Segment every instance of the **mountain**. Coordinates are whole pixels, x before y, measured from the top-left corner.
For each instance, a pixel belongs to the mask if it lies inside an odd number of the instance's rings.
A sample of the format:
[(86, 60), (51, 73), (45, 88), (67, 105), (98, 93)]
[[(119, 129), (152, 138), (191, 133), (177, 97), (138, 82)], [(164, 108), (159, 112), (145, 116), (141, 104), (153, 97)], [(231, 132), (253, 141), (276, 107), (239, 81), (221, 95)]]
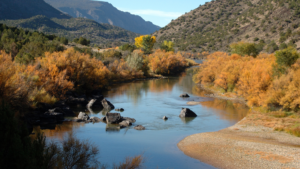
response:
[(74, 17), (81, 17), (94, 20), (100, 23), (106, 23), (117, 26), (136, 33), (143, 34), (150, 34), (160, 29), (160, 27), (155, 25), (152, 23), (145, 20), (139, 16), (131, 14), (127, 12), (120, 11), (109, 3), (101, 1), (81, 0), (44, 0), (48, 3), (54, 7)]
[(241, 41), (250, 42), (255, 42), (260, 44), (264, 51), (271, 52), (281, 47), (291, 45), (299, 49), (300, 49), (300, 0), (213, 0), (183, 15), (155, 33), (153, 35), (157, 36), (157, 40), (160, 44), (165, 40), (170, 40), (175, 43), (175, 47), (180, 50), (197, 52), (206, 51), (227, 51), (230, 43)]
[(126, 42), (133, 42), (135, 37), (139, 36), (138, 34), (128, 31), (118, 27), (107, 24), (101, 24), (95, 21), (89, 19), (81, 18), (62, 19), (52, 18), (51, 19), (45, 16), (39, 15), (27, 19), (13, 20), (4, 20), (0, 21), (0, 23), (3, 23), (7, 25), (12, 26), (23, 28), (30, 30), (42, 32), (48, 34), (54, 34), (58, 36), (62, 36), (67, 38), (71, 40), (75, 38), (84, 37), (90, 40), (92, 44), (109, 44), (113, 42), (119, 42), (117, 43)]
[(24, 19), (32, 17), (38, 15), (43, 15), (47, 17), (52, 18), (67, 19), (72, 17), (68, 15), (63, 13), (46, 3), (42, 0), (1, 0), (0, 3), (0, 20), (9, 19)]

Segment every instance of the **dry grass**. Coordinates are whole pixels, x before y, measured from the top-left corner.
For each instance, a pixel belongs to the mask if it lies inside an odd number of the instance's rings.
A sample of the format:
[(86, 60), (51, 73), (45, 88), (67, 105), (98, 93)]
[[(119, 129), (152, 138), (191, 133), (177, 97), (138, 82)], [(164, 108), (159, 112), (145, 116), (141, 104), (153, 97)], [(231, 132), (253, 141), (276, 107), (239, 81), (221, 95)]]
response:
[(119, 164), (118, 166), (114, 165), (114, 169), (140, 169), (142, 164), (144, 161), (144, 159), (142, 155), (137, 155), (139, 156), (131, 157), (127, 157), (125, 161)]

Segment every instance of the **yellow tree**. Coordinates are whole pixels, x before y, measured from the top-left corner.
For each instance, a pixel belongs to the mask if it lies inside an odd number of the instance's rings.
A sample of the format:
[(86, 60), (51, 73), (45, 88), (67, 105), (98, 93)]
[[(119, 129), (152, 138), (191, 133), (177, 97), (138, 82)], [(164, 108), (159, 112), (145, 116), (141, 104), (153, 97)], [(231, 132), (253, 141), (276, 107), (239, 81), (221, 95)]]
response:
[(135, 45), (137, 48), (141, 48), (144, 52), (146, 54), (150, 54), (156, 41), (156, 37), (154, 36), (151, 37), (150, 35), (146, 35), (142, 36), (135, 38)]

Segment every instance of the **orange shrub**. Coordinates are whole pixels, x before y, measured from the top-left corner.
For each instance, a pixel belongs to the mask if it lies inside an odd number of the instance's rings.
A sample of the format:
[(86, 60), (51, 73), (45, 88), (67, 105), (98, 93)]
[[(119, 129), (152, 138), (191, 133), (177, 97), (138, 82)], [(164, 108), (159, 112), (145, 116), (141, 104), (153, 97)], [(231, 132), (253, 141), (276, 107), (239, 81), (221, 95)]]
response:
[(142, 70), (137, 70), (128, 66), (127, 62), (123, 59), (119, 59), (121, 60), (116, 60), (112, 63), (109, 65), (110, 75), (109, 79), (114, 82), (118, 81), (122, 81), (131, 80), (137, 78), (141, 78), (145, 77), (142, 75), (144, 74)]
[(257, 58), (249, 57), (251, 56), (242, 57), (237, 54), (229, 55), (223, 52), (216, 52), (208, 56), (207, 55), (207, 60), (203, 62), (199, 69), (198, 73), (194, 75), (194, 80), (196, 83), (207, 84), (211, 84), (224, 90), (224, 92), (235, 92), (244, 97), (248, 101), (249, 105), (255, 105), (259, 106), (264, 104), (266, 99), (266, 94), (269, 88), (272, 83), (272, 65), (275, 64), (275, 58), (273, 54), (260, 54)]
[(187, 63), (185, 59), (181, 54), (180, 52), (176, 53), (176, 54), (173, 52), (165, 52), (158, 49), (152, 54), (148, 56), (149, 63), (148, 65), (151, 72), (164, 75), (172, 74), (176, 73), (180, 71), (187, 66)]

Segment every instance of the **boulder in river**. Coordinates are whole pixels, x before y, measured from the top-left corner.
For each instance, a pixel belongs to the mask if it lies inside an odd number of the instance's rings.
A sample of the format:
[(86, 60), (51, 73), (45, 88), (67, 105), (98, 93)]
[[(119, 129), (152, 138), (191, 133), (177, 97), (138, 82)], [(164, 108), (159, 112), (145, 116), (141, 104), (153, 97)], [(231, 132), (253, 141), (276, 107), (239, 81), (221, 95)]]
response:
[(89, 120), (90, 118), (86, 113), (80, 112), (78, 116), (78, 119), (85, 121)]
[(165, 116), (164, 115), (163, 120), (167, 120), (169, 118)]
[(182, 108), (181, 112), (179, 116), (180, 117), (182, 118), (187, 117), (197, 117), (197, 116), (193, 111), (188, 108)]
[(88, 109), (97, 108), (103, 108), (102, 101), (104, 98), (101, 94), (100, 96), (94, 96), (94, 98), (90, 100), (88, 104), (87, 103), (87, 107)]
[(185, 94), (182, 94), (179, 96), (185, 98), (190, 97), (186, 92)]
[(132, 123), (126, 120), (123, 121), (119, 123), (119, 124), (121, 128), (123, 128), (128, 127), (132, 125)]
[(109, 124), (117, 124), (121, 122), (122, 121), (122, 117), (121, 117), (120, 113), (109, 113), (109, 111), (106, 115), (106, 122)]
[(137, 121), (133, 118), (126, 117), (122, 117), (122, 121), (129, 121), (131, 123), (135, 123)]
[(113, 110), (115, 108), (114, 105), (107, 100), (105, 99), (104, 99), (101, 101), (104, 109), (109, 110)]
[(134, 127), (134, 129), (139, 130), (145, 130), (145, 127), (141, 125), (138, 125)]

